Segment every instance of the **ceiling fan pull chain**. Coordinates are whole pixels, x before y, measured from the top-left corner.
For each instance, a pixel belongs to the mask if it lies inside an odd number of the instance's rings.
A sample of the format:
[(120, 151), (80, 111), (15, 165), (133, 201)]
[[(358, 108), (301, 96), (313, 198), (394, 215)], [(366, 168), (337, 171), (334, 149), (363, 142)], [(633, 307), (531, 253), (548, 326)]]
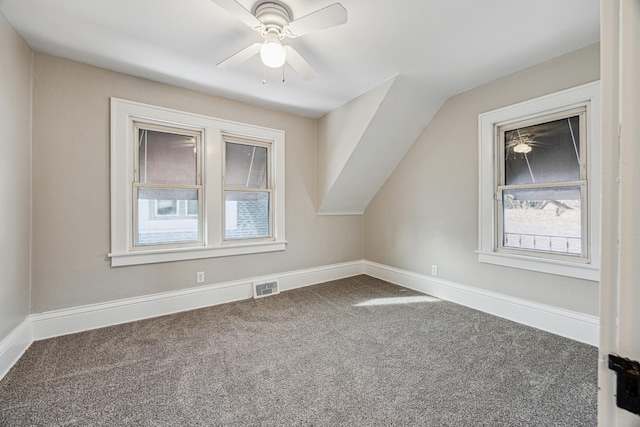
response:
[(263, 63), (263, 75), (262, 84), (265, 85), (266, 83), (266, 67)]
[(285, 67), (283, 63), (282, 70), (282, 83), (286, 82), (285, 81)]

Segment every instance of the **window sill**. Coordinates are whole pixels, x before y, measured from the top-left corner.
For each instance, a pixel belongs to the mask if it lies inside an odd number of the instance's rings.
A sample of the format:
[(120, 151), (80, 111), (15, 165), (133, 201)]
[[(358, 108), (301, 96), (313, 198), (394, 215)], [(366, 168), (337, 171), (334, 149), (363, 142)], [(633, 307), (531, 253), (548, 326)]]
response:
[(130, 252), (122, 253), (113, 253), (107, 254), (111, 259), (111, 266), (114, 267), (157, 263), (199, 259), (252, 254), (280, 251), (285, 251), (287, 242), (285, 241), (270, 242), (248, 243), (221, 246), (217, 247), (177, 248)]
[(515, 268), (523, 269), (545, 273), (570, 277), (593, 281), (600, 281), (600, 269), (592, 264), (569, 262), (552, 259), (548, 259), (516, 254), (511, 254), (481, 251), (477, 251), (479, 262), (492, 264)]

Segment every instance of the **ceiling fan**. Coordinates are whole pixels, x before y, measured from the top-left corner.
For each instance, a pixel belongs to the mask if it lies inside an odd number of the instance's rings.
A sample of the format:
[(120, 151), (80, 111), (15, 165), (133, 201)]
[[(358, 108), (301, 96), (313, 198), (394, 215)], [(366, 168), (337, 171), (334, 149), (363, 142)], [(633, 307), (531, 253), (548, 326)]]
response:
[(287, 6), (279, 2), (269, 1), (257, 4), (252, 14), (235, 0), (211, 0), (216, 4), (248, 26), (259, 33), (264, 39), (263, 43), (255, 43), (241, 50), (218, 64), (218, 68), (227, 68), (236, 66), (259, 53), (264, 66), (275, 68), (282, 67), (286, 61), (304, 80), (310, 80), (317, 77), (317, 72), (293, 47), (281, 44), (284, 38), (294, 38), (342, 24), (347, 23), (347, 11), (341, 4), (335, 3), (292, 21), (292, 16)]

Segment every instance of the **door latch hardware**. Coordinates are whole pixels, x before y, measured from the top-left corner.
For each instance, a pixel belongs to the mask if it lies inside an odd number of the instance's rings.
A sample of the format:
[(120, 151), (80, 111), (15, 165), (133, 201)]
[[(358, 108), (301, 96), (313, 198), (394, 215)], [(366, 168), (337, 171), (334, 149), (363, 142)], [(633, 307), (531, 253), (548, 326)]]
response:
[(615, 371), (617, 375), (616, 396), (616, 400), (617, 406), (636, 414), (640, 414), (640, 363), (632, 360), (611, 354), (609, 354), (609, 368)]

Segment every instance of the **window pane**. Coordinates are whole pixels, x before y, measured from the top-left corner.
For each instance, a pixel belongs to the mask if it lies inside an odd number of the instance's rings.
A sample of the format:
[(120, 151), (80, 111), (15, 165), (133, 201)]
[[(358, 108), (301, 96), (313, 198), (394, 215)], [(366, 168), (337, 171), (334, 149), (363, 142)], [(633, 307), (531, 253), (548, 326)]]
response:
[[(138, 188), (138, 246), (172, 243), (193, 242), (199, 240), (198, 199), (198, 191), (194, 189)], [(183, 203), (193, 207), (194, 214), (186, 215), (178, 210)]]
[(503, 205), (503, 247), (510, 248), (520, 248), (552, 253), (565, 253), (582, 255), (581, 187), (555, 187), (553, 188), (513, 190), (504, 190), (502, 195)]
[(229, 240), (238, 239), (245, 239), (270, 237), (270, 224), (269, 213), (270, 193), (266, 192), (243, 192), (225, 191), (225, 239)]
[(197, 215), (198, 215), (198, 204), (197, 200), (186, 200), (186, 214), (190, 216)]
[(159, 216), (174, 216), (178, 215), (178, 200), (156, 200), (156, 214)]
[(195, 185), (197, 172), (196, 163), (196, 150), (195, 139), (191, 136), (143, 129), (139, 129), (138, 133), (139, 161), (139, 182), (144, 183), (189, 185)]
[(267, 173), (268, 151), (267, 147), (235, 143), (226, 142), (226, 172), (225, 177), (226, 187), (254, 188), (267, 189)]
[(505, 132), (505, 185), (510, 185), (572, 181), (580, 180), (580, 135), (579, 116), (574, 116), (569, 118), (548, 122)]

